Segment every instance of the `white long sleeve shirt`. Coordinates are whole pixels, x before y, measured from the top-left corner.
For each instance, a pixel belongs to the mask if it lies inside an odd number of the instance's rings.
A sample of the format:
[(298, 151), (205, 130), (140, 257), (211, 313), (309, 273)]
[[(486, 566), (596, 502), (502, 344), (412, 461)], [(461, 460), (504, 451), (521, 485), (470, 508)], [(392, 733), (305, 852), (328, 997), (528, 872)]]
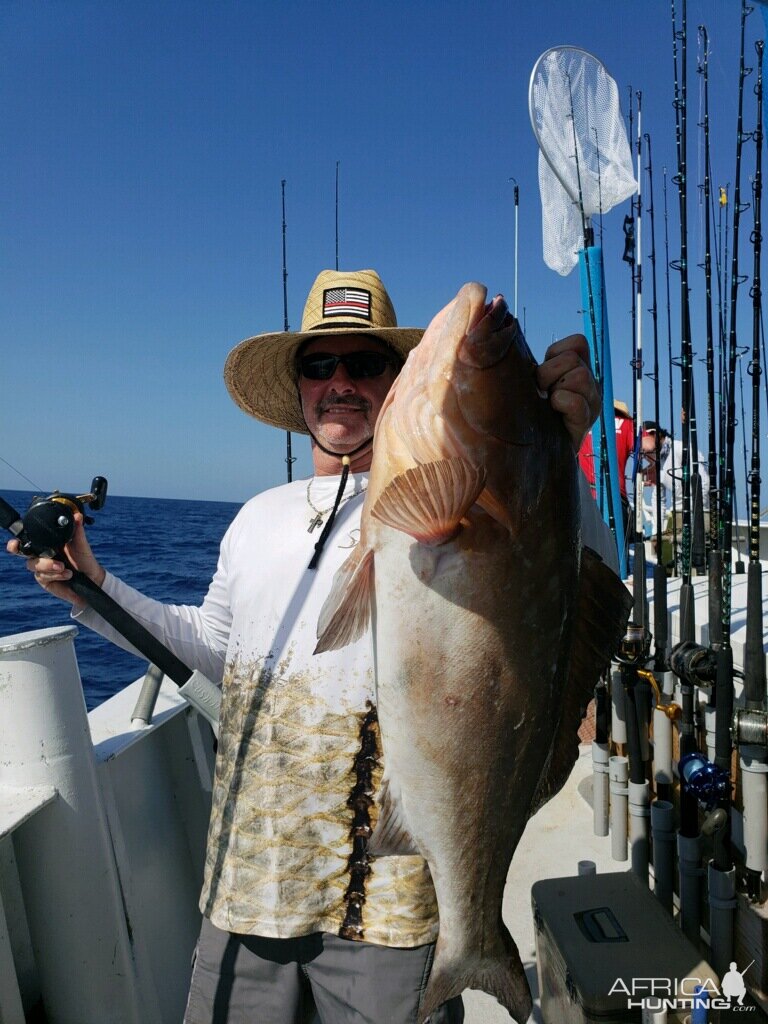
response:
[[(306, 479), (270, 490), (251, 499), (238, 514), (222, 541), (217, 570), (201, 607), (166, 605), (146, 597), (108, 573), (102, 588), (191, 668), (223, 685), (219, 740), (201, 909), (219, 929), (282, 938), (322, 931), (338, 932), (345, 915), (344, 893), (350, 879), (352, 811), (347, 803), (356, 780), (352, 765), (361, 745), (360, 728), (375, 694), (370, 634), (341, 650), (314, 655), (317, 621), (335, 573), (357, 541), (366, 474), (349, 478), (345, 493), (362, 492), (342, 505), (317, 570), (307, 569), (320, 529), (307, 532), (314, 512), (308, 504)], [(435, 940), (438, 928), (437, 909), (428, 866), (420, 856), (376, 858), (366, 884), (362, 937), (375, 943), (408, 947)], [(582, 539), (615, 566), (610, 539), (585, 484), (582, 490)], [(315, 508), (327, 511), (334, 503), (339, 476), (313, 478), (310, 493)], [(87, 608), (75, 617), (126, 648), (134, 650), (93, 611)], [(377, 783), (381, 773), (380, 764), (373, 773)]]

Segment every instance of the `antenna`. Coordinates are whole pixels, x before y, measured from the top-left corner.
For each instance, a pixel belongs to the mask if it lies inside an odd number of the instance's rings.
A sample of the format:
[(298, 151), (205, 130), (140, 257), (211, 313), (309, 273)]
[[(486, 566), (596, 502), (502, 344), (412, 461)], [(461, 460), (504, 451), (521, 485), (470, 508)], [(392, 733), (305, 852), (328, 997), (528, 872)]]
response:
[[(286, 230), (285, 207), (285, 190), (286, 180), (282, 178), (281, 183), (282, 215), (282, 268), (283, 290), (283, 303), (284, 319), (283, 330), (287, 333), (289, 329), (287, 301), (287, 275), (286, 252)], [(296, 459), (292, 455), (291, 432), (286, 431), (286, 453), (287, 481), (292, 483), (292, 466)]]
[(337, 272), (339, 268), (339, 169), (340, 163), (337, 159), (336, 164), (335, 201), (335, 268)]
[(517, 320), (518, 314), (518, 224), (519, 202), (519, 187), (516, 178), (510, 176), (508, 180), (514, 182), (514, 315)]

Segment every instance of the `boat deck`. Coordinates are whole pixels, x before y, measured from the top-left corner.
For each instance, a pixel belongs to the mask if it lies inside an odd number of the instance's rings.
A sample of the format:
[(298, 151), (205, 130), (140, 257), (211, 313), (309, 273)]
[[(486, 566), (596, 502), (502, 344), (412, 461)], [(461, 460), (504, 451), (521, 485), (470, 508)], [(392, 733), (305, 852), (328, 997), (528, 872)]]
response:
[[(503, 903), (503, 918), (518, 946), (534, 998), (534, 1010), (529, 1020), (541, 1024), (536, 966), (534, 927), (531, 905), (531, 887), (536, 880), (578, 875), (578, 860), (594, 861), (598, 873), (628, 870), (630, 861), (618, 862), (611, 858), (611, 836), (598, 837), (593, 834), (592, 812), (587, 800), (591, 791), (592, 759), (590, 745), (583, 744), (580, 748), (580, 756), (568, 781), (562, 791), (539, 811), (529, 823), (515, 854), (508, 876)], [(463, 994), (466, 1024), (508, 1024), (513, 1019), (494, 998), (484, 993), (472, 990)]]

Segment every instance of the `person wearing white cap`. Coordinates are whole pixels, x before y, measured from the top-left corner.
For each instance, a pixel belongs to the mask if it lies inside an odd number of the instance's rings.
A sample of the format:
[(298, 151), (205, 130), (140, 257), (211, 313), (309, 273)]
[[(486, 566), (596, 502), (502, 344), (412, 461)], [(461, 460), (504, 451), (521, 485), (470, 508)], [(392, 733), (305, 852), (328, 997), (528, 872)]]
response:
[[(322, 271), (309, 292), (300, 331), (263, 334), (239, 343), (226, 360), (225, 381), (234, 401), (257, 420), (311, 436), (314, 476), (260, 493), (244, 505), (223, 539), (216, 573), (201, 607), (168, 606), (145, 597), (104, 570), (93, 557), (81, 525), (66, 553), (73, 562), (189, 665), (222, 684), (219, 742), (201, 902), (203, 917), (185, 1019), (186, 1024), (220, 1024), (237, 1021), (282, 1024), (319, 1020), (326, 1024), (403, 1024), (415, 1021), (431, 967), (438, 927), (435, 897), (427, 863), (419, 856), (367, 857), (375, 796), (382, 770), (370, 641), (365, 637), (341, 650), (314, 655), (317, 619), (335, 573), (356, 541), (377, 415), (404, 359), (421, 338), (422, 329), (398, 327), (391, 301), (377, 273), (369, 270), (354, 272)], [(551, 346), (538, 371), (538, 383), (564, 418), (576, 450), (600, 409), (584, 338), (576, 335)], [(72, 603), (78, 620), (125, 646), (124, 642), (66, 586), (70, 571), (50, 558), (29, 559), (28, 567), (45, 588)], [(450, 1000), (431, 1016), (431, 1024), (462, 1021), (461, 997)], [(588, 543), (599, 550), (602, 539), (589, 536)]]

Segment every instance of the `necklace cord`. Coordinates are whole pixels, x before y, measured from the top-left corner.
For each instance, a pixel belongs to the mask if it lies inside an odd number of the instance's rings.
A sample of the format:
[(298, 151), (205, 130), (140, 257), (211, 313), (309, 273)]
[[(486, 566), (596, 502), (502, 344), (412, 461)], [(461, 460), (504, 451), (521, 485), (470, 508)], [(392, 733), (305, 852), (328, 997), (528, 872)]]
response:
[(331, 531), (346, 485), (350, 468), (350, 459), (348, 455), (342, 456), (342, 471), (341, 478), (334, 505), (328, 520), (325, 525), (319, 538), (314, 547), (314, 553), (307, 568), (311, 570), (316, 569), (326, 541)]

